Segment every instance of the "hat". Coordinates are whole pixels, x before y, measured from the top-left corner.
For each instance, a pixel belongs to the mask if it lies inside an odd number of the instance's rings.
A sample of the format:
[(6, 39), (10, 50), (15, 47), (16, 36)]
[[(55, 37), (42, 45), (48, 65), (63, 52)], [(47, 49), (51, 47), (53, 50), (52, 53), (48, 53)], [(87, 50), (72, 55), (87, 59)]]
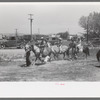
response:
[(62, 38), (58, 38), (61, 40), (62, 40)]
[(72, 39), (71, 37), (71, 41), (74, 41), (73, 37)]
[(44, 39), (44, 37), (41, 37), (41, 39)]

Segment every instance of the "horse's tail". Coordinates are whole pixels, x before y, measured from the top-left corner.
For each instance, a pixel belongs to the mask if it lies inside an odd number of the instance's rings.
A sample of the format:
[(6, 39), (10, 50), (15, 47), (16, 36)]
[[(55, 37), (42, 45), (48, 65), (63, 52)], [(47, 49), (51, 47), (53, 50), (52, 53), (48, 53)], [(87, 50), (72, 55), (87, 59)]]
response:
[(99, 60), (100, 56), (100, 50), (99, 50), (96, 55), (98, 61), (100, 61), (100, 58)]

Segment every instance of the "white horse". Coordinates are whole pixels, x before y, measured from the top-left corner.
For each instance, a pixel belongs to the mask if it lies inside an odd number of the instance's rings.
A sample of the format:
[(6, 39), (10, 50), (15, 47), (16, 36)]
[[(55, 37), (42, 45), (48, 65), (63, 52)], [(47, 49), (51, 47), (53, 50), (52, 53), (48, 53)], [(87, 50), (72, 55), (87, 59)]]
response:
[(89, 48), (86, 43), (83, 47), (82, 42), (80, 39), (78, 46), (77, 44), (76, 48), (77, 46), (77, 53), (82, 52), (80, 53), (85, 53), (87, 59), (87, 55), (88, 57), (90, 55), (89, 51)]
[(68, 57), (68, 52), (67, 54), (68, 50), (68, 46), (65, 45), (61, 45), (59, 46), (60, 52), (58, 53), (63, 54), (63, 59), (65, 59), (66, 54)]
[(58, 55), (61, 54), (63, 54), (63, 59), (65, 59), (65, 57), (67, 54), (68, 46), (64, 45), (54, 45), (50, 46), (52, 45), (48, 42), (47, 44), (49, 45), (47, 46), (51, 48), (53, 55), (54, 53), (54, 58), (57, 59), (58, 59)]

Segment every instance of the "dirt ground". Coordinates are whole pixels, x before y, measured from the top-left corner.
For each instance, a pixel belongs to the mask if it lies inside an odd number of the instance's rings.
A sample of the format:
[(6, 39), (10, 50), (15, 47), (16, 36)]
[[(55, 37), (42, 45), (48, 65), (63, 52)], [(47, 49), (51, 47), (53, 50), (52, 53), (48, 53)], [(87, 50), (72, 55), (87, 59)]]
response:
[(98, 63), (96, 58), (96, 54), (98, 50), (99, 49), (91, 49), (90, 51), (90, 55), (86, 60), (82, 53), (80, 53), (78, 59), (73, 61), (65, 60), (62, 59), (62, 55), (59, 56), (59, 60), (55, 61), (52, 61), (42, 65), (32, 65), (29, 67), (24, 67), (25, 63), (25, 51), (22, 49), (8, 49), (2, 50), (1, 48), (0, 53), (0, 81), (34, 81), (100, 81), (100, 70), (99, 63)]

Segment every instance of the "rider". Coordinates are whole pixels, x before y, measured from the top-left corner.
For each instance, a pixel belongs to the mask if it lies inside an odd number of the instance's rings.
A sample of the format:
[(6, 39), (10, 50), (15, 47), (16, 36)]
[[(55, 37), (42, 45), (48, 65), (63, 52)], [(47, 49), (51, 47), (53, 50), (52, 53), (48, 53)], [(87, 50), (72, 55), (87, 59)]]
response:
[(60, 53), (62, 52), (62, 40), (63, 39), (59, 38), (59, 41)]
[(40, 46), (41, 53), (43, 53), (44, 48), (46, 45), (46, 39), (45, 41), (44, 37), (41, 37), (41, 41)]
[(59, 38), (59, 44), (62, 45), (62, 40), (63, 39)]
[(75, 58), (76, 46), (76, 44), (73, 38), (72, 37), (71, 42), (69, 45), (68, 52), (69, 55), (69, 50), (72, 49), (72, 58)]
[(77, 48), (76, 46), (77, 52), (79, 52), (79, 48), (82, 44), (81, 45), (81, 40), (82, 39), (78, 38), (77, 43)]
[(46, 42), (47, 41), (43, 38), (45, 37), (41, 37), (41, 44), (40, 42), (41, 47), (44, 47)]

